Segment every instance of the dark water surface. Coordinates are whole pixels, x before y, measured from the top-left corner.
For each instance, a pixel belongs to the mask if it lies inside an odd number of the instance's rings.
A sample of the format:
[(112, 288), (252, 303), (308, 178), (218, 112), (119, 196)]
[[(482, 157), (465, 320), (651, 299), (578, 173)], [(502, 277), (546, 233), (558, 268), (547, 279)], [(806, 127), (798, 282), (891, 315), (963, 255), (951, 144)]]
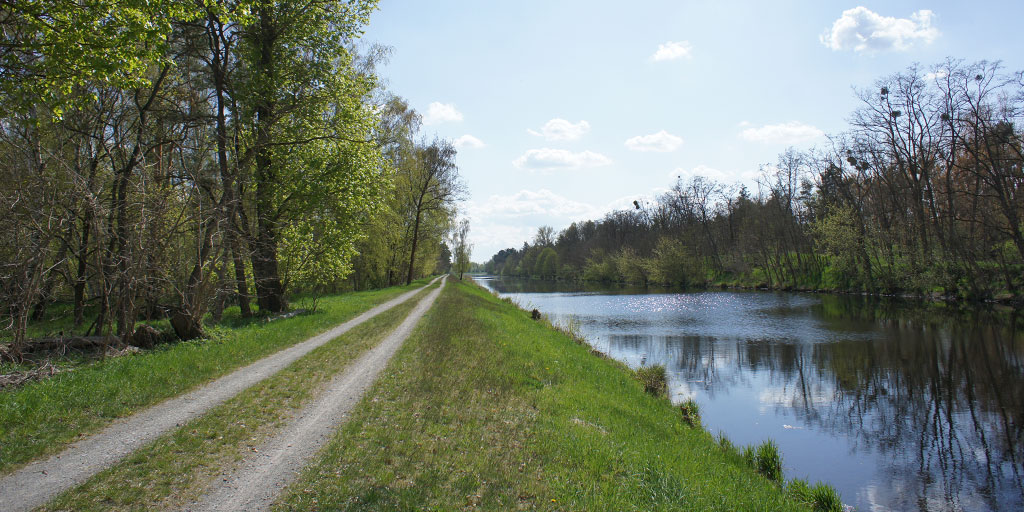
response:
[(1010, 311), (968, 311), (917, 302), (858, 297), (766, 292), (727, 292), (657, 293), (643, 290), (584, 288), (546, 282), (476, 276), (480, 284), (529, 308), (537, 308), (560, 324), (575, 316), (583, 333), (595, 347), (632, 366), (665, 364), (674, 402), (693, 397), (699, 404), (706, 429), (725, 433), (736, 445), (755, 444), (770, 438), (780, 446), (786, 478), (798, 477), (829, 482), (841, 493), (844, 502), (859, 510), (1024, 511), (1024, 318)]

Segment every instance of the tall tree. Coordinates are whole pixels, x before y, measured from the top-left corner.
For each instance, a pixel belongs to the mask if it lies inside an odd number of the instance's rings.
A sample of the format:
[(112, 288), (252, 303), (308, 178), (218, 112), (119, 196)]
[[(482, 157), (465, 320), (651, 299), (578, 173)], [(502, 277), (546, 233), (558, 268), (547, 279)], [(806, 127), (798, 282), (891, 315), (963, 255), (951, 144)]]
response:
[[(313, 251), (319, 237), (326, 237), (345, 246), (327, 256), (331, 257), (315, 270), (301, 269), (302, 276), (322, 281), (329, 272), (345, 272), (352, 252), (353, 223), (379, 196), (379, 153), (371, 143), (370, 132), (375, 114), (366, 101), (375, 84), (373, 77), (356, 68), (350, 44), (360, 33), (376, 1), (307, 0), (298, 2), (257, 1), (254, 5), (254, 22), (244, 28), (241, 39), (242, 64), (246, 70), (238, 100), (249, 129), (246, 137), (255, 156), (252, 174), (254, 226), (251, 238), (252, 264), (259, 308), (264, 312), (279, 312), (287, 308), (279, 255), (284, 236), (290, 237), (290, 255)], [(318, 216), (309, 209), (323, 209)], [(343, 198), (330, 198), (342, 192)]]
[(406, 284), (411, 283), (414, 278), (417, 251), (424, 226), (434, 217), (450, 218), (456, 201), (464, 196), (464, 187), (459, 178), (458, 169), (455, 163), (456, 151), (453, 145), (447, 140), (435, 139), (431, 144), (417, 149), (415, 162), (408, 175), (409, 198), (408, 211), (413, 219), (411, 235), (411, 246), (407, 269)]

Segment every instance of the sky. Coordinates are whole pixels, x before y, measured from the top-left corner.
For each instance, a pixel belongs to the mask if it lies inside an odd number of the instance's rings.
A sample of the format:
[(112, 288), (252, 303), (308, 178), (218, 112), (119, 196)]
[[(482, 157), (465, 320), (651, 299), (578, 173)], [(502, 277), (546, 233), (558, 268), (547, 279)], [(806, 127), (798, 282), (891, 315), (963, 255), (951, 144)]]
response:
[(405, 98), (423, 117), (423, 136), (449, 138), (458, 148), (458, 167), (470, 195), (460, 206), (461, 216), (471, 220), (472, 261), (484, 262), (500, 249), (523, 246), (543, 224), (561, 230), (576, 220), (598, 219), (637, 200), (651, 200), (671, 187), (677, 178), (701, 175), (728, 184), (745, 184), (755, 190), (760, 167), (773, 163), (785, 148), (807, 149), (827, 143), (827, 136), (847, 130), (849, 116), (860, 104), (854, 90), (872, 88), (875, 81), (917, 63), (927, 68), (951, 57), (968, 61), (1001, 60), (1007, 71), (1024, 70), (1024, 39), (1019, 36), (1024, 1), (875, 2), (793, 1), (517, 1), (513, 2), (381, 0), (362, 41), (391, 48), (389, 60), (377, 71), (389, 91)]

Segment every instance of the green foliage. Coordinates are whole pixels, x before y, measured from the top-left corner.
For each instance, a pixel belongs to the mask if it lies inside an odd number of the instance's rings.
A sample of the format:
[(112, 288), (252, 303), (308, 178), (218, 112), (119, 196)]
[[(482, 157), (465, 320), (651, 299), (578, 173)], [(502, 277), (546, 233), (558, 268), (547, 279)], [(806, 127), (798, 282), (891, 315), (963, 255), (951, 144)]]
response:
[(605, 258), (603, 254), (597, 254), (592, 257), (587, 259), (582, 276), (584, 280), (602, 282), (614, 282), (618, 280), (618, 274), (615, 263), (614, 258)]
[(835, 272), (850, 279), (856, 278), (857, 270), (857, 255), (863, 251), (862, 242), (855, 223), (856, 214), (850, 206), (836, 206), (829, 209), (827, 214), (816, 221), (811, 228), (815, 241), (816, 248), (822, 253), (831, 256), (831, 265)]
[(534, 275), (547, 279), (551, 279), (556, 278), (558, 266), (558, 255), (554, 248), (550, 247), (546, 247), (541, 252), (536, 261)]
[(623, 282), (646, 285), (648, 281), (649, 271), (649, 262), (644, 258), (638, 255), (636, 251), (629, 247), (625, 247), (616, 255), (612, 257), (614, 264), (618, 280)]
[(683, 402), (679, 407), (683, 420), (692, 427), (701, 427), (701, 421), (699, 405), (696, 401), (691, 398)]
[(650, 394), (659, 397), (663, 397), (667, 395), (668, 387), (666, 370), (663, 365), (655, 365), (653, 366), (641, 366), (635, 370), (635, 376), (641, 383), (645, 391)]
[(196, 3), (179, 0), (93, 0), (86, 4), (48, 0), (14, 0), (4, 5), (4, 29), (0, 38), (0, 112), (3, 117), (19, 112), (30, 112), (40, 105), (58, 119), (70, 109), (87, 105), (96, 98), (94, 93), (74, 94), (77, 89), (97, 84), (127, 89), (145, 87), (150, 84), (148, 72), (152, 67), (169, 63), (167, 42), (175, 22), (195, 19), (200, 13)]
[(827, 484), (822, 483), (818, 483), (812, 487), (808, 485), (807, 481), (802, 479), (794, 479), (786, 485), (786, 493), (791, 496), (797, 501), (808, 505), (816, 512), (843, 512), (845, 509), (838, 493), (834, 488)]
[(651, 280), (663, 284), (673, 286), (686, 287), (695, 281), (695, 277), (699, 267), (698, 263), (693, 257), (690, 250), (679, 240), (671, 237), (663, 237), (658, 240), (650, 262), (651, 274)]
[(772, 441), (768, 440), (759, 445), (753, 453), (753, 462), (755, 468), (769, 479), (778, 482), (782, 482), (782, 466), (781, 455), (776, 444)]

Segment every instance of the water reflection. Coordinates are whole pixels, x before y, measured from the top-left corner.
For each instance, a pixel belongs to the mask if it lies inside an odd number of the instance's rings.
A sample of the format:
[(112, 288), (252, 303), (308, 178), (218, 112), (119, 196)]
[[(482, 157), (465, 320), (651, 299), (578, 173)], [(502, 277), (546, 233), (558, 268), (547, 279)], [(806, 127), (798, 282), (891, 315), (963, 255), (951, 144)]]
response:
[(538, 292), (531, 281), (483, 280), (486, 286), (559, 319), (575, 315), (585, 335), (599, 348), (630, 365), (666, 364), (675, 398), (696, 397), (711, 431), (723, 430), (737, 443), (753, 443), (771, 437), (781, 445), (787, 474), (829, 481), (840, 490), (845, 501), (862, 510), (1024, 510), (1024, 337), (1021, 316), (1011, 311), (959, 311), (906, 301), (796, 294), (715, 292), (671, 294), (616, 290), (610, 293), (561, 285)]

